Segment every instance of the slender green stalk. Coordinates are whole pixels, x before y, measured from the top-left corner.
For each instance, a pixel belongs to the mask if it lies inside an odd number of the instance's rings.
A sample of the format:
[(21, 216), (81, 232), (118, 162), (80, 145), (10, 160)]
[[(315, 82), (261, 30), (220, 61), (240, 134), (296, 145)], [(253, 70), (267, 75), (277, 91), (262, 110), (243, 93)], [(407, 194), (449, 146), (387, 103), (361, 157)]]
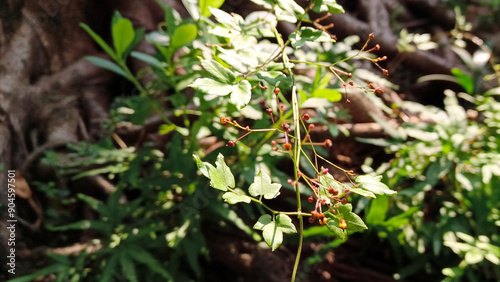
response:
[[(294, 128), (296, 139), (296, 143), (294, 153), (294, 170), (295, 178), (298, 182), (298, 175), (300, 163), (301, 150), (300, 129), (300, 120), (298, 104), (298, 99), (296, 91), (296, 86), (294, 85), (292, 89), (292, 102), (293, 114)], [(296, 257), (292, 274), (291, 282), (295, 282), (301, 254), (303, 242), (303, 218), (302, 214), (300, 192), (299, 185), (296, 185), (297, 208), (299, 224), (299, 243)]]

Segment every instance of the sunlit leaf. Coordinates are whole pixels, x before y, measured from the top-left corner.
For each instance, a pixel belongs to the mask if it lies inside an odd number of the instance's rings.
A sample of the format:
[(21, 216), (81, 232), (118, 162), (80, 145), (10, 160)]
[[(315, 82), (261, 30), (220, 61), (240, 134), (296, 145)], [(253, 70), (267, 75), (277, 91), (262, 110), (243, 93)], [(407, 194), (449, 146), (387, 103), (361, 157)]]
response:
[(283, 240), (283, 233), (289, 234), (298, 232), (297, 231), (291, 220), (291, 218), (286, 215), (282, 214), (278, 214), (276, 217), (276, 221), (273, 221), (272, 217), (266, 214), (261, 216), (258, 221), (253, 228), (259, 230), (263, 230), (263, 237), (266, 243), (271, 247), (273, 251), (280, 246)]
[(280, 193), (281, 184), (271, 183), (271, 179), (269, 175), (263, 171), (261, 169), (254, 179), (254, 183), (251, 184), (249, 188), (249, 192), (252, 196), (257, 197), (262, 196), (266, 199), (272, 199), (277, 197)]

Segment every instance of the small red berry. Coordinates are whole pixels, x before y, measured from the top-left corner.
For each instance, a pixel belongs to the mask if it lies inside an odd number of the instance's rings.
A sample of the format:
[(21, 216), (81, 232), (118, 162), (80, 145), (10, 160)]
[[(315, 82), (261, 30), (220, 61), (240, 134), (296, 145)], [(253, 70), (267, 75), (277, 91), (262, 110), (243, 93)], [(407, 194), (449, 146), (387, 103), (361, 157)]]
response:
[(273, 147), (272, 150), (274, 151), (278, 151), (278, 148), (277, 147)]
[(277, 142), (274, 140), (272, 140), (271, 143), (272, 146), (276, 146)]
[(324, 170), (323, 168), (322, 174), (324, 175), (328, 174), (329, 170), (330, 169), (326, 168)]
[(387, 76), (389, 75), (389, 71), (387, 69), (383, 69), (383, 74)]
[(369, 88), (373, 88), (374, 87), (373, 83), (370, 83), (368, 84)]
[(280, 106), (280, 110), (282, 113), (285, 109), (285, 107), (282, 103)]
[(347, 228), (347, 224), (345, 220), (343, 219), (339, 221), (339, 227), (343, 230), (345, 230)]
[(279, 87), (275, 87), (274, 91), (273, 89), (274, 94), (278, 95), (281, 91)]
[(308, 128), (310, 129), (308, 130), (312, 130), (316, 127), (315, 126), (314, 124), (309, 124)]
[(318, 213), (318, 218), (322, 219), (325, 218), (325, 214), (324, 213), (320, 213), (319, 215)]
[(346, 198), (342, 198), (341, 203), (343, 204), (341, 205), (346, 205), (347, 203), (347, 199)]
[(223, 125), (227, 123), (226, 118), (225, 117), (221, 117), (220, 119), (220, 123), (223, 124)]
[(250, 129), (248, 125), (247, 127), (246, 125), (245, 130), (249, 131)]
[(376, 44), (375, 47), (376, 50), (380, 50), (380, 48), (381, 48), (379, 44)]
[(374, 39), (374, 33), (370, 33), (368, 36), (369, 39)]
[(342, 85), (343, 87), (347, 87), (347, 83), (343, 82)]
[(332, 141), (330, 139), (326, 139), (324, 142), (324, 145), (327, 147), (332, 147), (333, 145)]
[(302, 119), (306, 121), (310, 119), (310, 115), (306, 113), (306, 115), (305, 113), (302, 117)]
[(348, 78), (352, 78), (353, 74), (352, 73), (348, 73), (347, 76)]
[(312, 203), (314, 200), (313, 196), (311, 196), (308, 198), (308, 202)]
[(285, 132), (288, 132), (292, 129), (290, 129), (290, 125), (289, 124), (284, 122), (281, 126), (282, 128)]
[(287, 182), (287, 183), (291, 185), (293, 182), (293, 180), (292, 179), (288, 179)]
[(272, 108), (266, 108), (267, 115), (268, 114), (272, 114), (273, 112)]
[(312, 217), (311, 216), (308, 220), (311, 224), (315, 222), (315, 219)]
[(346, 104), (351, 104), (351, 102), (348, 98), (346, 101)]
[(293, 149), (292, 148), (292, 145), (290, 143), (286, 143), (283, 145), (283, 149), (288, 151), (289, 150)]
[(345, 188), (345, 193), (351, 192), (350, 191), (350, 189), (349, 188)]
[(318, 215), (319, 215), (317, 211), (313, 210), (315, 211), (311, 211), (312, 218), (313, 217), (318, 217)]
[(334, 195), (334, 196), (338, 194), (339, 193), (338, 190), (333, 189), (335, 188), (330, 187), (328, 190), (330, 194)]
[(354, 86), (354, 81), (350, 81), (347, 83), (351, 86)]
[(227, 146), (230, 147), (235, 147), (235, 141), (228, 141), (228, 142)]
[(379, 94), (383, 93), (383, 89), (380, 87), (376, 87), (375, 90), (376, 93)]

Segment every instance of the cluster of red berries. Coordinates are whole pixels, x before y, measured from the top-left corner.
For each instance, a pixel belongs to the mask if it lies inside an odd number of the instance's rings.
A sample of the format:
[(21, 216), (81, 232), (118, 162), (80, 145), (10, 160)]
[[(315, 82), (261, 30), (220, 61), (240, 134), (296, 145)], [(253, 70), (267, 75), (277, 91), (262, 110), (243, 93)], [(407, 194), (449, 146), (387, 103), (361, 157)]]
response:
[(311, 223), (315, 223), (314, 222), (317, 217), (319, 222), (321, 225), (326, 225), (328, 221), (328, 219), (326, 218), (324, 213), (319, 213), (315, 210), (311, 211), (311, 217), (309, 218), (309, 222)]

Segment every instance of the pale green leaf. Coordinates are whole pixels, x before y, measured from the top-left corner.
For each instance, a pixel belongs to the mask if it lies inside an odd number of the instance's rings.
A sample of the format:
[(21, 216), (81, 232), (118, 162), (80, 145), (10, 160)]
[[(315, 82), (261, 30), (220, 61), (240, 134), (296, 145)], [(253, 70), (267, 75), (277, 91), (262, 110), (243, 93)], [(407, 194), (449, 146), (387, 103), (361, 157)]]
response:
[(272, 199), (277, 197), (280, 193), (281, 184), (271, 183), (271, 179), (269, 175), (263, 171), (261, 169), (258, 174), (254, 178), (254, 183), (250, 184), (249, 191), (250, 195), (257, 197), (262, 196), (266, 199)]
[(218, 80), (221, 82), (226, 83), (233, 83), (236, 77), (235, 76), (233, 72), (216, 61), (214, 60), (207, 60), (201, 59), (201, 63), (205, 70), (206, 70)]
[(223, 194), (222, 198), (227, 202), (231, 204), (235, 204), (241, 202), (249, 203), (251, 202), (251, 198), (243, 194), (243, 192), (242, 190), (240, 194), (237, 194), (233, 192), (227, 192)]
[(235, 105), (238, 109), (240, 109), (247, 105), (250, 101), (251, 97), (251, 84), (246, 80), (241, 80), (238, 84), (233, 87), (233, 90), (230, 97), (231, 99), (231, 103)]
[(366, 190), (358, 188), (353, 187), (349, 189), (351, 190), (350, 191), (356, 194), (366, 197), (372, 198), (376, 198), (375, 194), (373, 192)]
[(209, 167), (209, 177), (211, 181), (211, 185), (212, 187), (223, 191), (227, 191), (227, 187), (234, 188), (235, 184), (235, 179), (229, 168), (224, 161), (224, 156), (221, 154), (219, 154), (216, 161), (216, 168), (212, 167)]
[(302, 27), (298, 32), (294, 32), (290, 34), (289, 38), (294, 48), (299, 48), (305, 45), (306, 42), (332, 42), (334, 41), (329, 34), (321, 30), (315, 29), (311, 27)]
[(198, 78), (191, 84), (189, 86), (201, 92), (212, 95), (223, 96), (227, 95), (234, 91), (235, 87), (234, 85), (221, 82), (215, 80), (210, 78)]
[(392, 195), (396, 194), (396, 191), (389, 189), (389, 187), (380, 181), (382, 178), (382, 176), (365, 175), (361, 175), (355, 178), (355, 181), (360, 185), (358, 186), (362, 188), (372, 192), (375, 194), (388, 195)]
[(201, 161), (198, 156), (197, 156), (193, 154), (194, 159), (195, 158), (197, 165), (198, 169), (205, 177), (209, 178), (209, 168), (211, 165), (211, 164), (204, 162)]
[(266, 214), (260, 217), (258, 221), (254, 226), (254, 229), (261, 230), (263, 231), (263, 237), (266, 243), (271, 247), (273, 251), (280, 246), (283, 240), (283, 233), (291, 234), (292, 233), (297, 233), (296, 229), (291, 220), (287, 215), (281, 214), (276, 215), (276, 221), (272, 220), (271, 216)]

